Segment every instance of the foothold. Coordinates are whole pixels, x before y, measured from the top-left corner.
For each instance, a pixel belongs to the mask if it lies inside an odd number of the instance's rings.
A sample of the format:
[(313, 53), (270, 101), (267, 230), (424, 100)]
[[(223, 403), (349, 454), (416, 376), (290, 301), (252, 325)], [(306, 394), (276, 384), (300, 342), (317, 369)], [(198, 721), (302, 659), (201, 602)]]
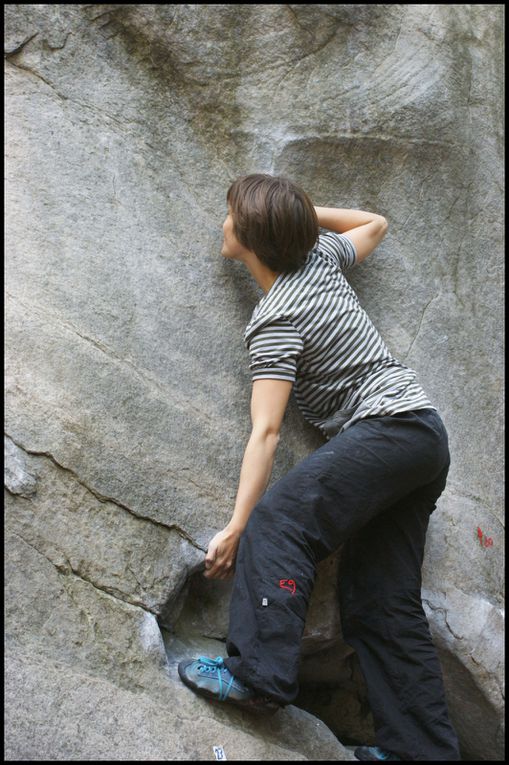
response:
[(217, 746), (213, 746), (214, 755), (216, 760), (227, 760), (223, 747)]
[(37, 476), (33, 474), (30, 460), (31, 458), (28, 452), (17, 446), (8, 436), (4, 436), (4, 482), (5, 486), (10, 493), (22, 496), (29, 499), (36, 491)]
[(262, 600), (262, 606), (268, 606), (268, 599), (264, 597)]

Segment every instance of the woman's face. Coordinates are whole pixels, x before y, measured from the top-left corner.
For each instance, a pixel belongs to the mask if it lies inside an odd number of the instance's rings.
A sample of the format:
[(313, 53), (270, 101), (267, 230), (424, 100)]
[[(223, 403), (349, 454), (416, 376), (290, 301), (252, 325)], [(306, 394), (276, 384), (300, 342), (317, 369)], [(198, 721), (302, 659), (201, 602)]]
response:
[(250, 252), (246, 248), (242, 246), (233, 233), (233, 221), (230, 207), (228, 207), (228, 213), (223, 224), (223, 231), (224, 239), (221, 254), (225, 257), (234, 259), (243, 260), (245, 255)]

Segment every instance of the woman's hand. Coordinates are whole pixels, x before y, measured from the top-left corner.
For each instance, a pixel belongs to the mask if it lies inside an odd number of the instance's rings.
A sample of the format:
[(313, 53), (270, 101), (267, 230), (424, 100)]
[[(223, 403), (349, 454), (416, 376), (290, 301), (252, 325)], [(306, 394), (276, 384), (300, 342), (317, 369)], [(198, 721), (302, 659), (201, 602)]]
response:
[(233, 576), (235, 560), (240, 539), (241, 532), (226, 527), (212, 538), (209, 544), (205, 560), (205, 571), (204, 576), (207, 578), (228, 579)]

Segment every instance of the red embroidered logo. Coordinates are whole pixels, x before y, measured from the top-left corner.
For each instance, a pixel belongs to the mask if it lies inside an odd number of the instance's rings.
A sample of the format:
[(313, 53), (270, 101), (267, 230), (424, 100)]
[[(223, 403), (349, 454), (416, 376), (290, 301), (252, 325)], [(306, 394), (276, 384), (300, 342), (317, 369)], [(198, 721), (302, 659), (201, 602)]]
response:
[(296, 584), (294, 580), (292, 579), (281, 579), (279, 582), (279, 588), (290, 590), (293, 596), (296, 592)]

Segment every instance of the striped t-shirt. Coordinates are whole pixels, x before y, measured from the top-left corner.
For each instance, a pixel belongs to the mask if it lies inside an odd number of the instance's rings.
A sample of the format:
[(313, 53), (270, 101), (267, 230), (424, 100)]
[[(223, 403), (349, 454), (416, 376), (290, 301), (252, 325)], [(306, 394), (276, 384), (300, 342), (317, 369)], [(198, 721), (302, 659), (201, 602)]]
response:
[(387, 415), (423, 408), (435, 409), (417, 381), (415, 372), (395, 359), (360, 304), (356, 295), (342, 273), (355, 264), (356, 254), (354, 244), (346, 235), (328, 232), (319, 236), (316, 245), (309, 253), (302, 267), (291, 274), (279, 274), (269, 291), (256, 305), (243, 337), (249, 352), (252, 379), (279, 379), (292, 381), (295, 398), (304, 418), (317, 427), (329, 438), (350, 426), (361, 418), (376, 415)]

